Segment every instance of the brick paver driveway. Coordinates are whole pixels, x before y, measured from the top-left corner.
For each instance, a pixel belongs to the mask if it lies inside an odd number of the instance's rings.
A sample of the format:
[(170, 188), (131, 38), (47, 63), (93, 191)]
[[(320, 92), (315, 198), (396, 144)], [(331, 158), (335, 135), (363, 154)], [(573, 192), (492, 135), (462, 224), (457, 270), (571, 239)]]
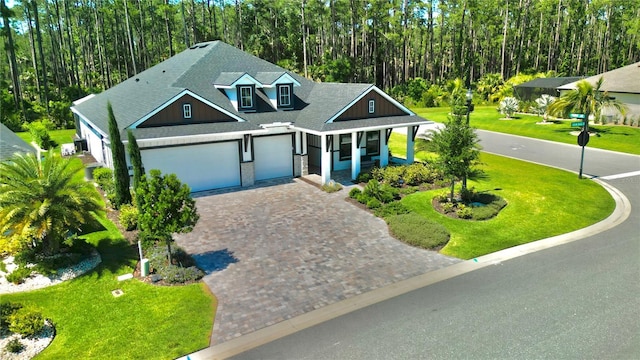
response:
[(459, 260), (405, 245), (390, 236), (384, 221), (345, 201), (346, 191), (328, 194), (305, 182), (297, 179), (277, 182), (268, 186), (198, 197), (197, 202), (200, 219), (193, 232), (176, 236), (178, 244), (195, 257), (197, 262), (207, 273), (204, 280), (219, 301), (212, 338), (212, 345), (220, 343), (341, 300), (455, 263)]

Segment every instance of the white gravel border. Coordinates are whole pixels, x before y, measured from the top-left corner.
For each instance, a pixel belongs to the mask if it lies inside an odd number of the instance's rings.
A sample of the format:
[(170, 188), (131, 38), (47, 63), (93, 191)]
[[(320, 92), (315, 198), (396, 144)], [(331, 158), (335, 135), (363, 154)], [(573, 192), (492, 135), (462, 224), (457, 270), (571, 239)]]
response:
[[(22, 360), (31, 359), (45, 349), (52, 341), (55, 335), (55, 329), (51, 323), (47, 320), (45, 320), (45, 325), (41, 333), (34, 337), (21, 339), (21, 335), (17, 334), (13, 334), (7, 337), (0, 338), (0, 358), (4, 360)], [(25, 347), (20, 353), (12, 353), (5, 350), (6, 345), (14, 338), (18, 338)]]
[[(7, 281), (6, 278), (7, 273), (0, 271), (0, 294), (4, 294), (21, 292), (44, 288), (50, 286), (58, 284), (64, 281), (70, 280), (91, 270), (101, 263), (101, 255), (94, 249), (91, 257), (82, 261), (76, 265), (66, 268), (59, 269), (56, 275), (50, 276), (46, 276), (39, 274), (33, 274), (29, 277), (21, 284), (16, 285)], [(13, 257), (8, 257), (3, 260), (5, 263), (8, 271), (11, 272), (16, 266), (13, 262)]]

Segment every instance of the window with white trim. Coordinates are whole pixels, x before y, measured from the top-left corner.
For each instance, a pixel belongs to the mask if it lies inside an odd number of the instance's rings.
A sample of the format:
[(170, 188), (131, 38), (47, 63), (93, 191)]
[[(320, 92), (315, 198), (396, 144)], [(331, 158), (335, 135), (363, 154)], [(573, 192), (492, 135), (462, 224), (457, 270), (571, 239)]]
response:
[(253, 91), (253, 87), (251, 86), (239, 86), (239, 107), (245, 109), (250, 109), (254, 107)]
[(190, 119), (192, 116), (192, 109), (191, 104), (187, 103), (186, 103), (184, 104), (183, 105), (183, 118), (186, 119)]
[(340, 143), (339, 150), (339, 154), (340, 160), (347, 160), (351, 159), (352, 153), (352, 147), (351, 149), (352, 139), (351, 134), (340, 134), (339, 139)]
[(278, 90), (278, 107), (291, 107), (292, 102), (291, 101), (291, 85), (287, 84), (283, 85), (279, 85), (277, 86)]
[(368, 110), (369, 114), (373, 114), (375, 111), (375, 101), (374, 99), (370, 99), (368, 103)]

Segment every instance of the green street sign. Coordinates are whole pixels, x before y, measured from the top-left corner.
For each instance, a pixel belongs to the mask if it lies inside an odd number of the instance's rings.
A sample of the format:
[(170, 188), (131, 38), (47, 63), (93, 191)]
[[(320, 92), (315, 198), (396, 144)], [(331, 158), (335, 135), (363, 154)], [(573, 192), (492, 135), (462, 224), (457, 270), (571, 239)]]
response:
[(572, 122), (571, 125), (571, 127), (583, 127), (585, 124), (585, 122)]
[(585, 115), (583, 114), (572, 113), (568, 116), (570, 116), (570, 118), (577, 119), (585, 119)]

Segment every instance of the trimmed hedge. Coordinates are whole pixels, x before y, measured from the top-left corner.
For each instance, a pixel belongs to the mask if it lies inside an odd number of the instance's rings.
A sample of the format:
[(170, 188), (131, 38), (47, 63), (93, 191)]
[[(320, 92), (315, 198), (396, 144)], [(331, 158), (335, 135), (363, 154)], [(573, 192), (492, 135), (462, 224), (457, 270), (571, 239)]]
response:
[(391, 216), (385, 218), (389, 227), (390, 232), (398, 239), (408, 244), (418, 247), (428, 249), (435, 249), (446, 245), (450, 238), (450, 233), (444, 226), (415, 213), (410, 213)]

